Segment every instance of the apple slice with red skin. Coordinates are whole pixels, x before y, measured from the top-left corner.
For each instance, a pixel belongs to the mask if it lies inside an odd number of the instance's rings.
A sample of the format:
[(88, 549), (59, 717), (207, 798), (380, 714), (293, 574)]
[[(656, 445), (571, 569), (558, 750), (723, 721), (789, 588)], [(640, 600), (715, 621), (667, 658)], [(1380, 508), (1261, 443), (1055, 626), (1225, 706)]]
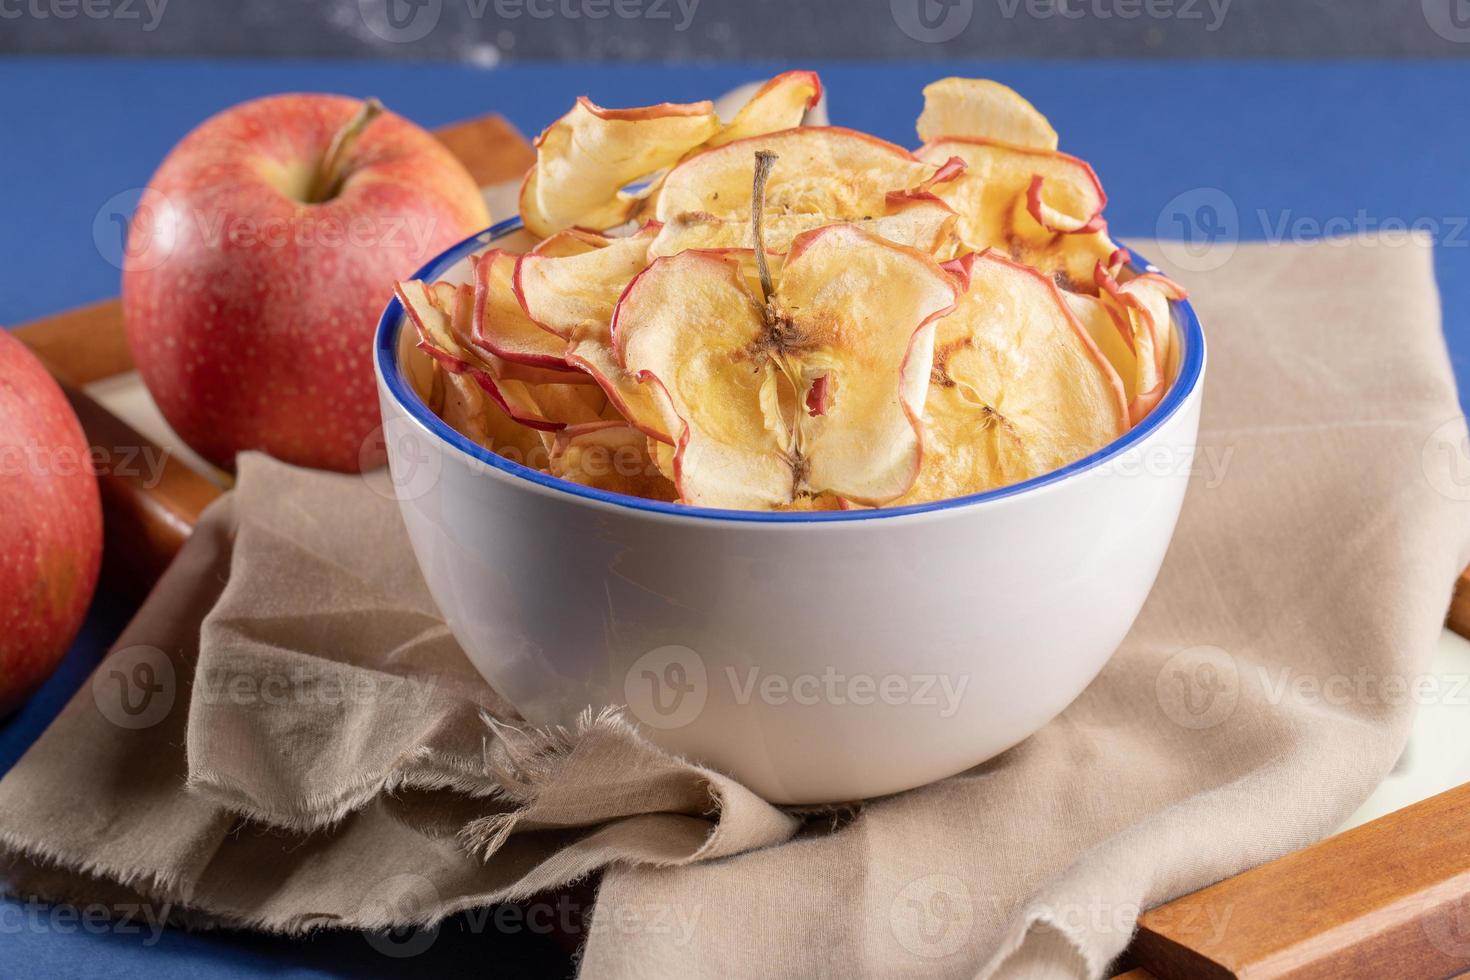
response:
[(932, 83), (924, 88), (925, 107), (915, 126), (920, 140), (924, 144), (951, 137), (964, 137), (996, 140), (1019, 146), (1050, 151), (1058, 149), (1058, 135), (1047, 119), (1030, 102), (1008, 87), (992, 80), (949, 77)]
[(442, 400), (436, 412), (447, 424), (476, 443), (510, 460), (539, 469), (544, 465), (546, 451), (539, 431), (524, 425), (511, 418), (469, 374), (452, 372), (437, 363), (434, 376), (442, 381)]
[(589, 410), (589, 393), (578, 393), (579, 384), (532, 384), (508, 375), (501, 359), (462, 341), (471, 330), (475, 293), (470, 285), (454, 286), (446, 283), (426, 284), (420, 281), (399, 282), (394, 289), (420, 338), (418, 346), (450, 373), (469, 375), (512, 420), (531, 428), (554, 431), (569, 424), (594, 420), (600, 408)]
[(1187, 298), (1187, 293), (1178, 284), (1156, 272), (1140, 275), (1121, 285), (1099, 262), (1095, 269), (1095, 278), (1100, 290), (1100, 301), (1105, 304), (1127, 341), (1133, 356), (1134, 378), (1129, 390), (1130, 398), (1129, 411), (1132, 424), (1138, 424), (1159, 404), (1166, 389), (1172, 331), (1170, 301)]
[(772, 212), (825, 215), (829, 222), (857, 220), (886, 213), (889, 192), (931, 188), (927, 184), (940, 170), (898, 146), (860, 132), (836, 127), (804, 127), (738, 140), (692, 156), (667, 173), (657, 201), (656, 218), (665, 224), (683, 215), (708, 216), (719, 219), (748, 220), (753, 192), (750, 180), (751, 157), (757, 151), (769, 151), (780, 158), (766, 185), (765, 209)]
[(1060, 153), (1010, 145), (988, 140), (947, 138), (921, 148), (918, 155), (932, 163), (959, 157), (966, 163), (966, 169), (954, 179), (935, 186), (932, 191), (958, 212), (957, 235), (971, 251), (999, 248), (1017, 260), (1060, 278), (1065, 286), (1082, 292), (1094, 289), (1092, 270), (1097, 261), (1110, 262), (1117, 248), (1107, 234), (1102, 214), (1107, 198), (1095, 173), (1085, 161)]
[(667, 427), (678, 433), (672, 466), (682, 501), (707, 506), (781, 510), (829, 492), (875, 505), (902, 494), (917, 475), (922, 450), (917, 420), (926, 392), (934, 322), (954, 305), (956, 284), (930, 257), (846, 225), (830, 225), (796, 238), (768, 302), (754, 293), (737, 252), (686, 251), (657, 260), (631, 284), (619, 302), (612, 326), (614, 350), (623, 367), (652, 390)]
[(534, 254), (554, 258), (583, 254), (608, 245), (612, 240), (602, 233), (578, 227), (573, 227), (558, 232), (540, 241), (529, 251)]
[(1128, 431), (1128, 416), (1121, 382), (1050, 279), (993, 251), (969, 254), (949, 266), (966, 286), (954, 311), (938, 322), (929, 396), (924, 412), (925, 460), (919, 479), (898, 504), (914, 504), (978, 493), (1046, 474), (1093, 453)]
[(714, 148), (742, 139), (799, 127), (807, 113), (821, 101), (823, 88), (816, 71), (796, 70), (782, 73), (770, 79), (758, 90), (729, 123), (704, 144), (704, 148)]
[(651, 222), (633, 237), (607, 239), (604, 246), (567, 254), (528, 254), (517, 261), (514, 277), (514, 291), (527, 317), (565, 341), (565, 361), (593, 378), (616, 408), (634, 426), (651, 438), (672, 443), (673, 439), (647, 389), (624, 371), (612, 353), (609, 326), (617, 301), (633, 278), (648, 266), (648, 247), (661, 226)]
[(653, 500), (672, 501), (678, 496), (673, 483), (660, 472), (649, 451), (649, 440), (637, 429), (623, 421), (608, 420), (567, 427), (553, 436), (549, 454), (548, 472), (555, 476), (586, 486)]
[(571, 254), (528, 253), (517, 260), (512, 281), (515, 296), (527, 317), (545, 330), (567, 342), (588, 334), (606, 336), (614, 308), (621, 293), (637, 274), (647, 267), (649, 246), (660, 230), (658, 223), (650, 223), (632, 236), (607, 239), (606, 245)]
[(527, 228), (541, 238), (573, 226), (608, 228), (624, 223), (637, 201), (620, 193), (625, 186), (669, 166), (719, 132), (721, 125), (712, 103), (665, 104), (631, 109), (606, 109), (582, 97), (570, 111), (542, 132), (536, 141), (537, 161), (528, 172), (520, 190), (520, 213)]
[(514, 273), (520, 257), (492, 249), (476, 260), (474, 282), (475, 298), (472, 343), (508, 362), (543, 369), (542, 383), (552, 380), (559, 374), (561, 383), (581, 383), (576, 379), (587, 377), (566, 363), (565, 356), (566, 340), (547, 330), (527, 316), (514, 291)]

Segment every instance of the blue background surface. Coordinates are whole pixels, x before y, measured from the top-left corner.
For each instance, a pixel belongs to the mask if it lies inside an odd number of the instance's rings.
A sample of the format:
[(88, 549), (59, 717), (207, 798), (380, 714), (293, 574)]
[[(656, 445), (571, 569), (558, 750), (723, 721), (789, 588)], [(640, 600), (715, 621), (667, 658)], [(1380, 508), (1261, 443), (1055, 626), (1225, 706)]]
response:
[[(1418, 223), (1435, 231), (1447, 339), (1463, 393), (1470, 383), (1470, 130), (1453, 113), (1470, 89), (1470, 66), (1451, 63), (967, 63), (874, 66), (815, 64), (828, 87), (833, 121), (911, 145), (922, 85), (946, 74), (988, 75), (1016, 86), (1052, 118), (1067, 150), (1092, 161), (1108, 190), (1115, 235), (1269, 240), (1279, 227), (1306, 219), (1308, 232), (1332, 222), (1371, 229)], [(379, 96), (392, 108), (429, 127), (497, 110), (528, 134), (536, 133), (582, 93), (613, 106), (708, 97), (775, 70), (755, 65), (691, 68), (517, 66), (484, 71), (460, 66), (282, 62), (146, 62), (12, 58), (0, 63), (0, 215), (0, 322), (9, 325), (117, 294), (122, 218), (168, 148), (204, 117), (246, 98), (282, 91), (315, 90)], [(428, 953), (406, 963), (377, 954), (360, 936), (336, 934), (298, 943), (245, 935), (167, 933), (155, 946), (136, 936), (32, 925), (20, 906), (0, 903), (0, 976), (47, 976), (378, 976), (410, 969), (518, 975), (563, 971), (567, 962), (544, 937), (482, 935), (451, 923)], [(0, 728), (0, 774), (10, 768), (80, 684), (132, 611), (123, 599), (100, 594), (81, 638), (43, 692)]]

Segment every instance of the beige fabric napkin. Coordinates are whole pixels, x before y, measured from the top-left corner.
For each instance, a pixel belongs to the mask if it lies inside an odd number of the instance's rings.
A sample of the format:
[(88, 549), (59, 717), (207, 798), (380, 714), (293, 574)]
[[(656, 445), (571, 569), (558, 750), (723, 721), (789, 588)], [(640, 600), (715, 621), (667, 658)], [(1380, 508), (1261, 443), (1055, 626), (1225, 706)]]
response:
[(258, 457), (245, 460), (238, 491), (215, 507), (94, 679), (0, 786), (0, 877), (11, 890), (91, 902), (133, 895), (181, 904), (196, 918), (295, 932), (321, 925), (375, 927), (432, 921), (459, 909), (536, 892), (605, 868), (581, 969), (594, 978), (704, 975), (1098, 977), (1127, 943), (1137, 912), (1326, 835), (1364, 799), (1401, 751), (1414, 706), (1413, 683), (1424, 669), (1457, 573), (1470, 558), (1470, 496), (1457, 469), (1465, 435), (1439, 325), (1428, 244), (1396, 242), (1247, 247), (1194, 259), (1184, 272), (1210, 339), (1210, 372), (1196, 477), (1160, 581), (1134, 631), (1101, 677), (1056, 722), (994, 762), (924, 789), (833, 812), (793, 814), (768, 805), (727, 778), (657, 752), (616, 716), (589, 717), (577, 732), (529, 733), (465, 664), (420, 582), (393, 504), (370, 480), (300, 472)]

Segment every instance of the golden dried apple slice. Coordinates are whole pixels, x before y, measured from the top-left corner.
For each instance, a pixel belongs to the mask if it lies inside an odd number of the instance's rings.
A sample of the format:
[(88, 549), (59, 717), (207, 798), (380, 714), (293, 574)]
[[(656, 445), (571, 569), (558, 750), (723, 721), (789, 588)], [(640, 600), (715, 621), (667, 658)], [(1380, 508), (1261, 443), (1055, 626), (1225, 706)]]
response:
[(965, 256), (955, 265), (968, 283), (953, 313), (939, 321), (928, 401), (924, 413), (925, 457), (919, 479), (899, 503), (910, 504), (968, 495), (1023, 481), (1055, 470), (1095, 452), (1127, 431), (1128, 419), (1121, 382), (1068, 307), (1054, 283), (1034, 270), (989, 251)]
[(566, 341), (542, 327), (526, 314), (514, 292), (514, 275), (519, 257), (491, 249), (482, 255), (475, 263), (472, 343), (504, 360), (569, 375), (579, 374), (565, 360)]
[(1101, 215), (1107, 199), (1093, 169), (1085, 162), (1069, 155), (976, 139), (947, 138), (924, 146), (917, 155), (933, 164), (956, 158), (964, 160), (966, 169), (951, 180), (935, 186), (932, 191), (958, 213), (957, 234), (973, 252), (994, 247), (1048, 275), (1063, 277), (1063, 284), (1084, 292), (1095, 288), (1090, 274), (1097, 260), (1108, 261), (1117, 247), (1109, 238)]
[(948, 137), (967, 137), (997, 140), (1014, 145), (1052, 151), (1058, 147), (1058, 135), (1049, 122), (1031, 103), (1010, 88), (993, 80), (950, 77), (932, 83), (924, 88), (925, 106), (916, 126), (920, 142), (928, 143)]
[(651, 223), (632, 236), (608, 239), (606, 245), (581, 253), (558, 255), (530, 253), (519, 258), (515, 267), (513, 281), (514, 291), (522, 309), (532, 321), (566, 341), (589, 335), (606, 337), (613, 310), (622, 292), (637, 274), (648, 266), (648, 247), (660, 230), (657, 224)]
[(801, 126), (807, 112), (818, 104), (822, 95), (822, 84), (816, 72), (802, 70), (784, 72), (772, 78), (759, 89), (728, 124), (704, 144), (706, 148), (712, 148), (742, 139)]
[(955, 282), (926, 254), (882, 241), (854, 227), (837, 224), (803, 235), (794, 242), (782, 273), (778, 297), (781, 311), (802, 330), (792, 343), (793, 358), (814, 382), (803, 394), (803, 411), (798, 415), (810, 465), (807, 481), (815, 490), (831, 492), (858, 503), (880, 504), (904, 494), (917, 476), (922, 456), (918, 423), (928, 391), (936, 321), (955, 306)]
[(679, 433), (672, 466), (682, 500), (702, 506), (781, 509), (827, 492), (875, 504), (903, 493), (917, 473), (921, 449), (917, 426), (932, 352), (933, 321), (954, 303), (955, 282), (925, 254), (889, 243), (851, 226), (833, 225), (798, 237), (781, 272), (781, 284), (763, 301), (752, 291), (738, 254), (688, 250), (656, 261), (630, 286), (618, 306), (613, 325), (614, 350), (623, 367), (652, 389), (666, 424)]
[(528, 251), (534, 254), (555, 258), (584, 254), (607, 245), (613, 240), (602, 233), (582, 228), (574, 227), (560, 231), (541, 241)]
[(1131, 404), (1136, 395), (1137, 378), (1137, 366), (1130, 325), (1125, 317), (1115, 309), (1113, 304), (1097, 296), (1062, 290), (1062, 295), (1074, 315), (1119, 377), (1124, 390), (1125, 401)]
[(610, 341), (601, 337), (589, 336), (572, 341), (568, 348), (568, 361), (594, 378), (606, 396), (612, 409), (648, 438), (673, 447), (678, 428), (669, 426), (661, 406), (655, 400), (653, 390), (642, 384), (619, 363)]
[(631, 109), (606, 109), (582, 97), (569, 112), (546, 129), (536, 140), (537, 161), (527, 174), (520, 191), (520, 214), (527, 228), (541, 238), (573, 226), (608, 228), (622, 223), (636, 202), (619, 194), (625, 186), (669, 166), (716, 134), (722, 128), (712, 103), (665, 104)]
[(586, 486), (655, 500), (674, 501), (677, 495), (673, 483), (660, 472), (655, 462), (650, 456), (646, 437), (634, 427), (620, 421), (601, 421), (566, 428), (555, 435), (550, 451), (548, 470), (552, 475)]
[(573, 423), (593, 420), (583, 406), (597, 396), (595, 388), (590, 395), (583, 384), (535, 384), (513, 377), (501, 358), (465, 342), (472, 329), (475, 290), (469, 285), (454, 286), (446, 283), (428, 285), (420, 281), (399, 282), (394, 289), (420, 338), (419, 346), (449, 372), (470, 376), (511, 419), (530, 428), (553, 431)]
[(545, 452), (538, 431), (516, 422), (467, 374), (456, 374), (436, 364), (436, 376), (442, 379), (444, 396), (442, 408), (438, 413), (445, 422), (468, 438), (510, 460), (539, 469), (544, 464)]
[(1134, 357), (1134, 377), (1130, 392), (1129, 412), (1131, 422), (1136, 425), (1157, 406), (1166, 390), (1169, 353), (1172, 336), (1172, 316), (1169, 304), (1171, 300), (1183, 299), (1187, 295), (1182, 288), (1162, 275), (1154, 273), (1138, 276), (1121, 286), (1100, 262), (1095, 269), (1095, 278), (1100, 290), (1101, 301), (1107, 305), (1127, 340)]
[[(956, 215), (950, 207), (932, 194), (891, 194), (884, 215), (850, 223), (883, 239), (946, 259), (952, 256), (957, 240), (954, 230)], [(701, 213), (684, 213), (664, 225), (648, 251), (651, 257), (674, 254), (687, 249), (754, 249), (754, 237), (749, 219), (723, 218)], [(837, 222), (822, 214), (790, 214), (770, 210), (763, 218), (765, 243), (769, 252), (780, 254), (788, 250), (792, 240), (802, 233)]]
[(738, 220), (749, 219), (752, 197), (751, 164), (756, 151), (768, 151), (780, 157), (765, 190), (765, 209), (790, 214), (820, 214), (835, 222), (885, 214), (888, 193), (919, 188), (936, 173), (936, 167), (921, 161), (901, 147), (862, 133), (836, 127), (804, 127), (738, 140), (692, 156), (668, 172), (658, 197), (655, 217), (664, 224), (686, 213)]

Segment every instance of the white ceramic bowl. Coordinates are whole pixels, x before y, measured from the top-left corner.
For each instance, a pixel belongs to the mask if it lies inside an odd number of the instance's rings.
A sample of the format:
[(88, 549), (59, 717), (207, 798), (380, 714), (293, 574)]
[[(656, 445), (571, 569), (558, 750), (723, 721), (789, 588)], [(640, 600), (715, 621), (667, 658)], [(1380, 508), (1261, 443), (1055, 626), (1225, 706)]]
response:
[[(1202, 330), (1189, 304), (1175, 304), (1175, 380), (1161, 405), (1136, 429), (1098, 453), (1047, 476), (977, 496), (897, 509), (811, 514), (776, 514), (698, 509), (605, 493), (559, 480), (491, 454), (438, 420), (417, 392), (428, 372), (395, 301), (378, 326), (375, 360), (393, 483), (424, 577), (456, 637), (484, 677), (534, 724), (571, 724), (585, 707), (624, 704), (655, 743), (733, 775), (774, 803), (813, 803), (864, 798), (903, 790), (965, 770), (1020, 742), (1056, 716), (1092, 681), (1126, 634), (1151, 589), (1176, 523), (1193, 458), (1205, 365)], [(419, 273), (424, 279), (468, 280), (468, 256), (516, 229), (509, 221), (448, 251)]]

